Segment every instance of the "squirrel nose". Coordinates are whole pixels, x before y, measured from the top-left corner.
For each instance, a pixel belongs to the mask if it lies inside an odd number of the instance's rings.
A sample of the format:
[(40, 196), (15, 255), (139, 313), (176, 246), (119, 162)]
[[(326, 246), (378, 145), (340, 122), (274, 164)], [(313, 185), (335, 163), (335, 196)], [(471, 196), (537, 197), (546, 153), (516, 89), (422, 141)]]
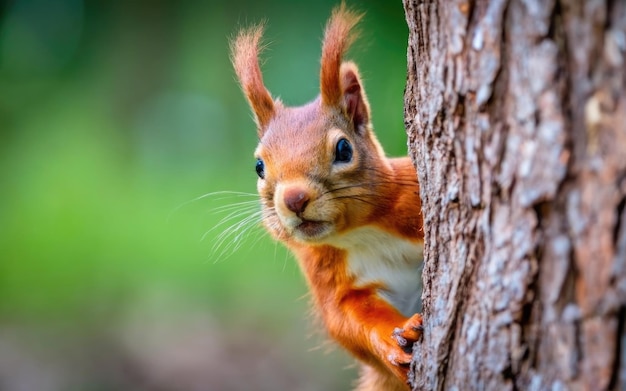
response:
[(303, 213), (310, 199), (308, 193), (300, 188), (292, 188), (288, 189), (284, 192), (284, 202), (288, 209), (297, 214)]

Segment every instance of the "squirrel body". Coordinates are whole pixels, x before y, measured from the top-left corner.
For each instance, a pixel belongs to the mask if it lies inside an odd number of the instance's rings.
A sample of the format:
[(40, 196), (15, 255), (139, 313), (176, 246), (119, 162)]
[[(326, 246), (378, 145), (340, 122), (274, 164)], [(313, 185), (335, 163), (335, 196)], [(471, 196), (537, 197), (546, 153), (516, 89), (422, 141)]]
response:
[(387, 159), (371, 128), (369, 106), (357, 66), (351, 62), (343, 62), (342, 57), (353, 38), (351, 31), (362, 16), (341, 5), (333, 11), (326, 27), (321, 63), (320, 96), (302, 107), (286, 107), (279, 99), (273, 99), (263, 84), (258, 59), (262, 27), (257, 26), (241, 31), (232, 44), (232, 59), (239, 81), (255, 115), (259, 144), (255, 152), (258, 178), (257, 188), (261, 199), (264, 226), (273, 237), (284, 244), (295, 254), (312, 294), (313, 304), (331, 337), (364, 363), (357, 389), (362, 390), (406, 390), (411, 345), (421, 337), (420, 283), (423, 243), (423, 224), (416, 172), (409, 157)]

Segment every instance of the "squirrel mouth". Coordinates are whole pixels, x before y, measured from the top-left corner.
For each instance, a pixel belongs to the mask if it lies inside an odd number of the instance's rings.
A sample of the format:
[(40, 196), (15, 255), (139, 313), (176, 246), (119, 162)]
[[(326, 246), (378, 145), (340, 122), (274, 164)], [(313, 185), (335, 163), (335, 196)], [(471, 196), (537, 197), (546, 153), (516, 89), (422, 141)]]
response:
[(316, 239), (322, 236), (328, 231), (329, 225), (327, 222), (321, 221), (305, 220), (301, 220), (303, 221), (294, 228), (296, 232), (301, 239)]

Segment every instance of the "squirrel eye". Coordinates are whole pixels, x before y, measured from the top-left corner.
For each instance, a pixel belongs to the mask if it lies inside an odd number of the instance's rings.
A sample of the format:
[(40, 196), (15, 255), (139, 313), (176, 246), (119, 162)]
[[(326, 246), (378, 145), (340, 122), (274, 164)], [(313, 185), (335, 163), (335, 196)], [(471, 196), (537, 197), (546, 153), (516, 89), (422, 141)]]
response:
[(337, 142), (335, 156), (335, 162), (350, 162), (352, 158), (352, 148), (348, 140), (342, 138)]
[(256, 172), (259, 177), (259, 178), (264, 179), (265, 175), (264, 168), (264, 164), (263, 160), (259, 158), (258, 160), (257, 158), (256, 167), (255, 165)]

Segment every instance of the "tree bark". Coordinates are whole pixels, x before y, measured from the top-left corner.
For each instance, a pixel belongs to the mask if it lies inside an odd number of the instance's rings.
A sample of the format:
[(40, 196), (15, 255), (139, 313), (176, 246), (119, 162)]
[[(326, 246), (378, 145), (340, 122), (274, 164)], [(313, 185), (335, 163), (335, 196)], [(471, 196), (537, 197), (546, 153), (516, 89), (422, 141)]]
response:
[(410, 150), (420, 179), (426, 245), (423, 278), (424, 338), (415, 346), (412, 373), (414, 390), (579, 390), (626, 389), (626, 110), (626, 0), (403, 0), (409, 29), (408, 78), (405, 94), (405, 118)]

